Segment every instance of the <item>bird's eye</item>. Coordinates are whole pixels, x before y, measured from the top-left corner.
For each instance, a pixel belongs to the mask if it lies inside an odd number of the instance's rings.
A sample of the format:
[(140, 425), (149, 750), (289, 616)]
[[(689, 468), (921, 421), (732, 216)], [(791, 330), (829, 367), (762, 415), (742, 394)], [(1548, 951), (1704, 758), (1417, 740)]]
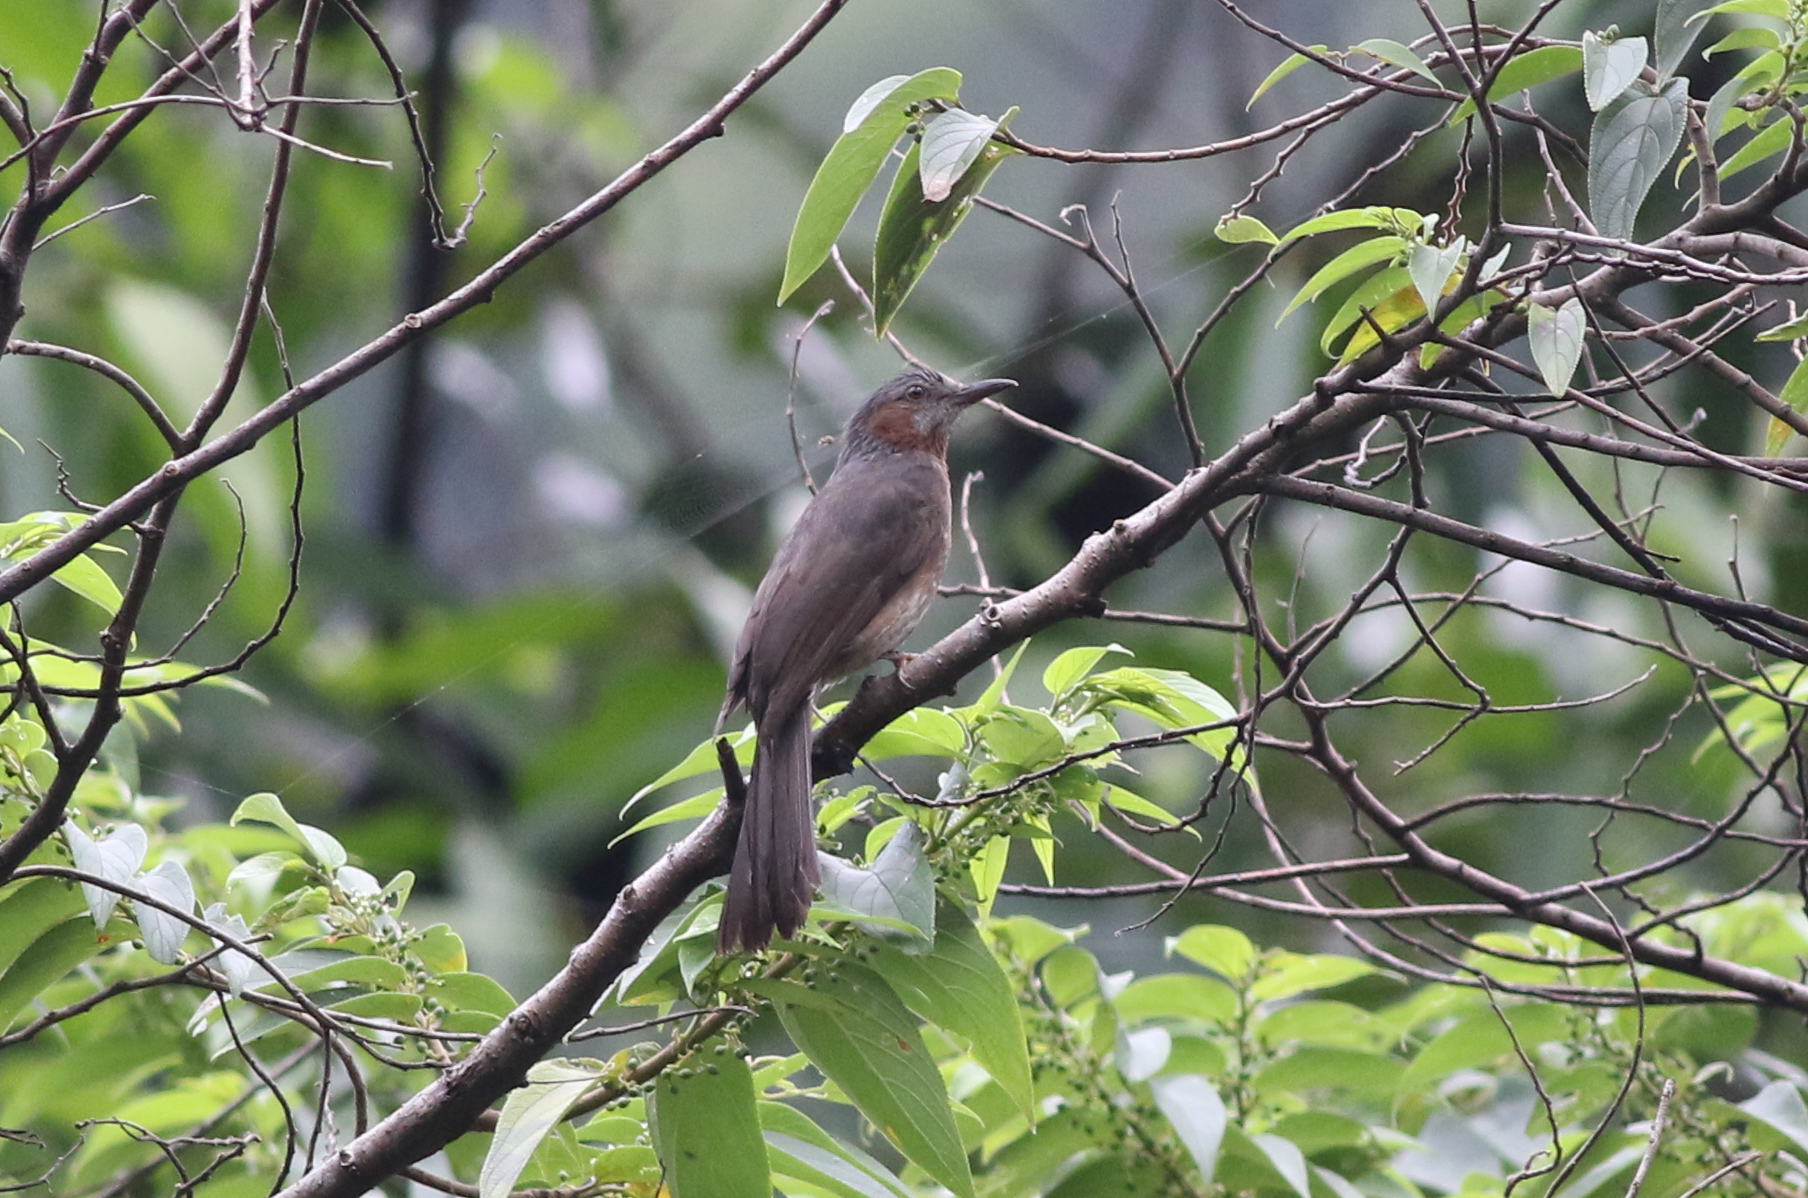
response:
[(926, 393), (924, 387), (920, 385), (912, 385), (907, 390), (907, 396), (912, 399), (922, 399)]

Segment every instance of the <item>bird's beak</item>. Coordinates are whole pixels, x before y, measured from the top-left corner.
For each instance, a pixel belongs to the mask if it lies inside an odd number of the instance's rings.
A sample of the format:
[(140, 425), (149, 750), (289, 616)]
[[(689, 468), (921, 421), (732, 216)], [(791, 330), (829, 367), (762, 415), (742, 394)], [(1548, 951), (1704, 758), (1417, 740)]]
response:
[(1016, 380), (1005, 378), (994, 378), (981, 380), (961, 388), (950, 395), (950, 402), (959, 407), (965, 407), (1005, 390), (1017, 386)]

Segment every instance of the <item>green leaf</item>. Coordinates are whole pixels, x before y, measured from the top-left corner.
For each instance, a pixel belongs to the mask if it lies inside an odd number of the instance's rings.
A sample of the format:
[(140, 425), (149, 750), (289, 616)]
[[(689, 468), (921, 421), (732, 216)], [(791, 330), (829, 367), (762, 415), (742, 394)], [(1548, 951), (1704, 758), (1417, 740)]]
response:
[(1218, 925), (1194, 925), (1177, 937), (1168, 938), (1165, 943), (1165, 954), (1171, 956), (1176, 953), (1217, 973), (1234, 985), (1243, 981), (1249, 974), (1257, 959), (1256, 949), (1245, 934), (1234, 928)]
[(1196, 1164), (1203, 1179), (1209, 1182), (1214, 1178), (1220, 1147), (1223, 1142), (1228, 1121), (1227, 1110), (1211, 1081), (1197, 1075), (1183, 1074), (1153, 1078), (1149, 1084), (1155, 1102)]
[[(1269, 90), (1293, 72), (1311, 60), (1307, 55), (1297, 53), (1290, 56), (1271, 71), (1257, 87), (1246, 104), (1246, 111), (1253, 107), (1254, 103)], [(1308, 48), (1315, 53), (1324, 53), (1329, 47), (1324, 44), (1317, 44)]]
[(1308, 219), (1287, 232), (1281, 239), (1283, 243), (1306, 237), (1354, 229), (1376, 229), (1402, 236), (1429, 235), (1435, 227), (1437, 218), (1425, 216), (1411, 209), (1371, 206), (1366, 208), (1337, 210)]
[(1028, 1053), (1015, 988), (961, 906), (946, 902), (937, 910), (935, 943), (928, 954), (910, 955), (891, 945), (881, 944), (872, 964), (894, 988), (907, 1007), (927, 1021), (967, 1038), (975, 1058), (1033, 1124), (1036, 1114)]
[(239, 804), (228, 822), (233, 827), (246, 820), (273, 825), (288, 833), (310, 859), (330, 874), (347, 864), (347, 854), (338, 840), (318, 827), (298, 823), (286, 810), (279, 797), (272, 793), (262, 792), (248, 797)]
[(1674, 74), (1703, 27), (1703, 23), (1692, 20), (1696, 12), (1704, 6), (1705, 0), (1659, 0), (1654, 22), (1655, 68), (1659, 83), (1665, 82)]
[(1791, 8), (1789, 0), (1725, 0), (1703, 11), (1697, 12), (1689, 17), (1689, 21), (1699, 21), (1716, 14), (1755, 14), (1785, 22), (1789, 19)]
[(1590, 214), (1603, 236), (1624, 240), (1632, 236), (1637, 215), (1654, 181), (1661, 175), (1680, 142), (1685, 122), (1688, 95), (1686, 79), (1671, 79), (1659, 93), (1637, 80), (1597, 114), (1591, 131), (1588, 179)]
[(972, 722), (992, 713), (1004, 699), (1005, 692), (1030, 642), (1024, 640), (1006, 663), (998, 676), (989, 684), (976, 702), (961, 713)]
[[(1718, 89), (1710, 99), (1703, 123), (1711, 140), (1716, 141), (1731, 130), (1738, 100), (1748, 93), (1772, 85), (1781, 74), (1786, 65), (1784, 55), (1772, 49), (1750, 62)], [(1737, 113), (1742, 120), (1749, 120), (1749, 114)]]
[[(1109, 706), (1135, 711), (1168, 730), (1234, 720), (1237, 711), (1219, 692), (1183, 671), (1152, 668), (1122, 668), (1088, 678), (1084, 686), (1100, 695)], [(1221, 756), (1236, 734), (1232, 728), (1226, 727), (1190, 734), (1185, 740), (1215, 757)]]
[(689, 1078), (668, 1071), (656, 1082), (647, 1110), (652, 1138), (674, 1198), (771, 1198), (772, 1184), (750, 1068), (742, 1057), (728, 1053), (693, 1057)]
[(815, 997), (830, 1000), (822, 1005), (781, 1003), (778, 1014), (795, 1044), (913, 1163), (962, 1198), (976, 1198), (967, 1160), (942, 1079), (907, 1008), (880, 975), (845, 960), (831, 967), (814, 987)]
[(1368, 962), (1356, 958), (1333, 954), (1300, 955), (1291, 953), (1283, 953), (1267, 962), (1249, 991), (1249, 996), (1256, 1001), (1268, 1001), (1288, 998), (1312, 990), (1333, 987), (1377, 972), (1377, 968)]
[(905, 821), (872, 862), (871, 869), (861, 869), (827, 853), (820, 854), (822, 900), (872, 926), (878, 932), (900, 932), (928, 943), (935, 937), (936, 900), (933, 873), (922, 852), (922, 833), (914, 822)]
[[(1362, 319), (1365, 310), (1380, 317), (1388, 300), (1402, 295), (1411, 301), (1411, 310), (1413, 314), (1423, 313), (1409, 270), (1403, 266), (1384, 269), (1361, 283), (1327, 323), (1321, 335), (1321, 351), (1332, 356), (1339, 338)], [(1365, 322), (1359, 332), (1367, 330)]]
[[(0, 975), (0, 1032), (7, 1030), (38, 998), (44, 989), (90, 958), (135, 936), (135, 928), (118, 919), (97, 932), (85, 915), (66, 920), (33, 938)], [(69, 899), (77, 897), (70, 890)]]
[(1409, 70), (1427, 81), (1431, 86), (1442, 88), (1442, 84), (1435, 74), (1430, 70), (1419, 55), (1409, 47), (1395, 40), (1377, 37), (1364, 40), (1353, 48), (1362, 51), (1379, 60)]
[(1063, 756), (1067, 748), (1066, 739), (1058, 726), (1043, 711), (1002, 705), (980, 726), (979, 737), (997, 762), (1010, 764), (1023, 772), (1038, 768)]
[[(924, 195), (920, 173), (921, 145), (913, 145), (898, 170), (882, 211), (874, 250), (873, 287), (875, 335), (882, 337), (904, 302), (943, 245), (964, 221), (976, 196), (997, 166), (1014, 151), (994, 141), (984, 142), (977, 160), (966, 168), (944, 199), (935, 201)], [(998, 120), (996, 128), (1005, 128), (1018, 110), (1011, 108)]]
[(1640, 74), (1648, 58), (1648, 44), (1643, 37), (1618, 38), (1608, 41), (1590, 30), (1582, 35), (1583, 67), (1585, 93), (1590, 109), (1597, 112), (1624, 92)]
[(994, 836), (968, 860), (968, 868), (974, 882), (977, 896), (982, 908), (982, 912), (987, 913), (1001, 883), (1008, 864), (1011, 841), (1010, 836)]
[(967, 748), (965, 729), (959, 720), (938, 709), (919, 707), (903, 714), (875, 735), (863, 748), (863, 755), (877, 761), (902, 756), (925, 756), (952, 757), (964, 754)]
[(1042, 677), (1042, 682), (1053, 703), (1059, 703), (1073, 687), (1090, 674), (1099, 661), (1108, 654), (1134, 655), (1123, 646), (1114, 643), (1104, 646), (1081, 646), (1062, 652), (1046, 667)]
[(435, 999), (450, 1010), (475, 1011), (501, 1016), (506, 1015), (516, 1007), (515, 1000), (501, 984), (487, 975), (469, 972), (450, 972), (442, 975), (427, 983), (425, 990), (426, 996)]
[(622, 841), (648, 829), (683, 820), (703, 817), (713, 810), (722, 799), (725, 792), (720, 786), (649, 814), (608, 842), (611, 848)]
[(1792, 341), (1808, 337), (1808, 315), (1803, 315), (1758, 334), (1753, 340), (1760, 342)]
[[(1795, 366), (1780, 393), (1779, 398), (1783, 403), (1798, 413), (1808, 412), (1808, 360)], [(1785, 422), (1772, 416), (1768, 425), (1765, 443), (1765, 455), (1771, 457), (1778, 456), (1795, 432), (1794, 428)]]
[(77, 891), (59, 879), (33, 878), (12, 886), (0, 899), (0, 978), (4, 977), (15, 961), (46, 932), (60, 925), (82, 910), (83, 902)]
[[(1517, 56), (1502, 67), (1487, 95), (1489, 102), (1494, 103), (1523, 91), (1582, 70), (1583, 54), (1579, 47), (1554, 45), (1537, 48)], [(1454, 125), (1476, 112), (1473, 99), (1463, 101), (1454, 111), (1448, 123)]]
[(1221, 218), (1214, 229), (1215, 236), (1220, 240), (1230, 244), (1241, 244), (1254, 243), (1272, 245), (1278, 244), (1279, 239), (1267, 225), (1257, 218), (1243, 214)]
[(893, 147), (909, 123), (911, 106), (931, 99), (957, 101), (961, 74), (948, 68), (932, 68), (907, 78), (892, 77), (868, 89), (850, 110), (848, 120), (859, 118), (854, 128), (844, 130), (816, 172), (800, 208), (787, 251), (785, 273), (778, 300), (781, 304), (822, 265), (860, 200), (874, 180)]
[(1795, 128), (1794, 123), (1788, 116), (1779, 114), (1776, 119), (1749, 139), (1722, 164), (1720, 176), (1724, 179), (1737, 174), (1754, 165), (1782, 152), (1791, 144)]
[[(715, 745), (716, 738), (711, 737), (697, 746), (679, 763), (651, 782), (637, 790), (621, 808), (620, 815), (625, 818), (628, 812), (645, 797), (676, 781), (719, 771), (719, 762)], [(755, 753), (758, 738), (750, 725), (737, 734), (727, 734), (739, 765), (744, 768), (751, 766)]]
[(1527, 315), (1527, 336), (1532, 356), (1549, 393), (1559, 399), (1566, 394), (1581, 357), (1586, 329), (1585, 316), (1579, 298), (1572, 297), (1556, 310), (1534, 303), (1529, 305)]
[[(1781, 46), (1781, 37), (1775, 29), (1768, 26), (1751, 26), (1736, 29), (1710, 47), (1703, 51), (1703, 59), (1710, 59), (1716, 55), (1737, 50), (1752, 49), (1775, 51)], [(1675, 0), (1662, 0), (1663, 4), (1668, 5)]]
[(1186, 1019), (1212, 1024), (1228, 1024), (1235, 1018), (1238, 1002), (1235, 992), (1218, 979), (1200, 975), (1175, 973), (1157, 975), (1133, 981), (1114, 1001), (1120, 1016), (1127, 1023), (1134, 1024), (1155, 1019)]
[(920, 143), (919, 171), (921, 191), (925, 200), (938, 203), (948, 198), (954, 186), (977, 160), (998, 127), (998, 121), (957, 108), (950, 108), (938, 114), (925, 126)]
[(99, 607), (110, 616), (116, 614), (122, 600), (122, 593), (108, 574), (89, 556), (83, 553), (52, 573), (53, 580), (73, 593)]
[(528, 1071), (526, 1084), (510, 1092), (498, 1117), (495, 1133), (483, 1162), (478, 1181), (479, 1198), (506, 1198), (536, 1149), (584, 1093), (601, 1077), (601, 1070), (564, 1059), (551, 1059), (534, 1064)]
[(1339, 254), (1309, 278), (1292, 299), (1277, 320), (1277, 325), (1299, 307), (1315, 299), (1323, 292), (1356, 272), (1380, 262), (1392, 260), (1406, 251), (1410, 243), (1405, 238), (1395, 235), (1382, 235), (1362, 241)]

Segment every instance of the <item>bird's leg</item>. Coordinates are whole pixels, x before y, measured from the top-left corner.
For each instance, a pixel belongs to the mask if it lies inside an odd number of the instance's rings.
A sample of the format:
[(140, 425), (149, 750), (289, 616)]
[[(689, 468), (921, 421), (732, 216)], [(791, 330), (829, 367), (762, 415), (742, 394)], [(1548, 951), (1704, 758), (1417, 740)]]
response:
[(880, 660), (886, 661), (894, 665), (894, 676), (901, 675), (903, 669), (920, 655), (913, 653), (909, 653), (898, 650), (894, 650), (881, 656)]

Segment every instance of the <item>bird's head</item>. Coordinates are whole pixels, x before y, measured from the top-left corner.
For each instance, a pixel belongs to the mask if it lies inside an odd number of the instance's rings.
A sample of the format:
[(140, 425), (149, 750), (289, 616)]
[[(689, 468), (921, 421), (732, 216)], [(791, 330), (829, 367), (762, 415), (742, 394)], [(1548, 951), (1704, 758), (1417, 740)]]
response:
[(1014, 379), (987, 379), (964, 385), (933, 370), (911, 370), (883, 384), (849, 420), (844, 439), (842, 456), (916, 450), (945, 455), (951, 428), (961, 413), (980, 400), (1016, 385)]

